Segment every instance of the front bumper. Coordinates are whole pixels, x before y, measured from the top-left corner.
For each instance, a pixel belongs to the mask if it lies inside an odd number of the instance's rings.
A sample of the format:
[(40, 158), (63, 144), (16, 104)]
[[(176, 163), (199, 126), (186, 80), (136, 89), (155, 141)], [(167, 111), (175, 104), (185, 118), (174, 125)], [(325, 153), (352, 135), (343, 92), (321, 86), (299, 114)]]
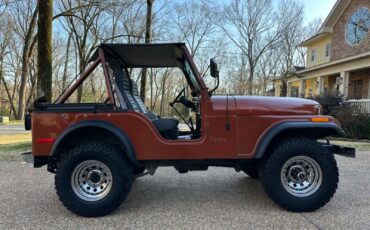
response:
[(346, 157), (356, 158), (356, 150), (355, 148), (343, 147), (344, 146), (333, 145), (328, 142), (322, 146), (326, 148), (331, 152), (331, 153), (339, 155)]

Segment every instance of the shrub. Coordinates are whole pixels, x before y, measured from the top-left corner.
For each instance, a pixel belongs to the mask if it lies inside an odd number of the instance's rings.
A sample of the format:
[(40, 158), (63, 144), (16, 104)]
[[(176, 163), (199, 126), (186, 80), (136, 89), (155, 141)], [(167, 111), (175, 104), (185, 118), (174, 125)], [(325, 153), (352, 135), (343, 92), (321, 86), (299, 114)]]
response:
[(344, 103), (344, 99), (340, 96), (333, 94), (326, 93), (322, 95), (316, 96), (311, 99), (316, 101), (321, 104), (323, 110), (323, 114), (332, 116), (336, 118), (341, 124), (348, 138), (357, 139), (370, 139), (370, 117), (367, 113), (362, 112), (357, 108)]
[(0, 107), (0, 116), (9, 116), (10, 112), (10, 108), (6, 107)]
[(362, 112), (353, 106), (345, 105), (334, 107), (329, 115), (330, 115), (336, 118), (340, 122), (348, 137), (354, 139), (370, 139), (370, 116), (367, 114)]

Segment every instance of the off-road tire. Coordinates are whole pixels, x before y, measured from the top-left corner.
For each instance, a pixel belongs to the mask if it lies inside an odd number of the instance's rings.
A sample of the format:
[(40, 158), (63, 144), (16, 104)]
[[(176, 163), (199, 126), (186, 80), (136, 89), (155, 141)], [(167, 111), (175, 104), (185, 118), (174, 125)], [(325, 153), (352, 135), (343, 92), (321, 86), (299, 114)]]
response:
[[(108, 145), (94, 142), (82, 144), (61, 155), (61, 159), (57, 163), (57, 171), (55, 177), (55, 188), (60, 200), (67, 209), (78, 215), (86, 217), (92, 217), (103, 216), (110, 213), (119, 207), (125, 199), (129, 192), (134, 179), (132, 167), (124, 155), (119, 152), (119, 149), (112, 145)], [(77, 196), (72, 187), (72, 173), (79, 164), (89, 160), (93, 160), (102, 162), (108, 167), (111, 172), (113, 182), (110, 190), (102, 200), (93, 201), (86, 201)]]
[[(339, 176), (337, 164), (333, 154), (329, 152), (319, 143), (315, 140), (303, 138), (293, 138), (282, 141), (269, 156), (262, 165), (260, 171), (260, 180), (267, 194), (273, 201), (286, 210), (297, 212), (308, 212), (316, 210), (328, 203), (333, 196), (337, 188), (339, 180)], [(315, 192), (305, 197), (300, 197), (289, 193), (283, 185), (282, 174), (282, 168), (286, 162), (296, 156), (300, 157), (302, 156), (310, 158), (316, 161), (322, 173), (321, 175), (322, 180), (321, 184)]]

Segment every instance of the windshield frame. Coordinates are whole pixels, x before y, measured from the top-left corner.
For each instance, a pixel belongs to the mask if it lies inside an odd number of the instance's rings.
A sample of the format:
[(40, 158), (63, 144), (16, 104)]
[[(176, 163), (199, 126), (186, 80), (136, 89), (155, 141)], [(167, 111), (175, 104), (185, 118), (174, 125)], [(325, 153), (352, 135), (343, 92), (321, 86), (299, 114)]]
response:
[[(193, 59), (186, 46), (183, 46), (183, 51), (184, 57), (182, 61), (181, 62), (181, 68), (192, 90), (194, 94), (200, 94), (202, 90), (208, 90), (195, 64)], [(189, 72), (185, 70), (188, 65), (189, 69)]]
[(184, 60), (182, 64), (182, 71), (187, 79), (189, 83), (192, 87), (191, 87), (193, 91), (198, 92), (201, 90), (199, 82), (198, 82), (196, 77), (193, 71), (189, 62), (185, 59)]

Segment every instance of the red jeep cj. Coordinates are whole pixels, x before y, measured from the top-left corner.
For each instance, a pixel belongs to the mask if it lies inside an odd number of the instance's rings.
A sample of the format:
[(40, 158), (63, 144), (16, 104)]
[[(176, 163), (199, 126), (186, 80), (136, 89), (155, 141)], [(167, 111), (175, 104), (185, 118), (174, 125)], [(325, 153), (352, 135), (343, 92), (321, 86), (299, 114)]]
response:
[[(60, 200), (70, 211), (83, 216), (101, 216), (112, 212), (125, 200), (136, 177), (148, 174), (153, 175), (158, 166), (172, 166), (180, 173), (196, 170), (207, 170), (209, 166), (231, 167), (261, 181), (266, 193), (279, 205), (285, 209), (298, 212), (313, 211), (325, 205), (336, 191), (339, 177), (337, 165), (333, 154), (355, 157), (355, 150), (332, 145), (327, 141), (319, 141), (328, 136), (340, 136), (344, 134), (338, 122), (333, 117), (321, 115), (321, 106), (315, 101), (293, 98), (233, 96), (229, 95), (218, 96), (213, 94), (215, 89), (209, 90), (205, 84), (185, 44), (176, 44), (101, 44), (92, 57), (90, 65), (74, 84), (57, 99), (55, 103), (49, 103), (43, 98), (37, 99), (29, 110), (25, 123), (27, 131), (32, 128), (32, 153), (24, 154), (25, 160), (32, 161), (35, 167), (46, 165), (49, 172), (55, 173), (55, 187)], [(183, 119), (191, 131), (181, 131), (178, 127), (179, 123), (177, 119), (160, 117), (148, 110), (139, 96), (137, 86), (130, 78), (128, 70), (135, 68), (169, 68), (180, 68), (191, 90), (191, 98), (186, 98), (185, 89), (181, 90), (170, 106), (175, 107), (181, 104), (189, 108), (196, 118), (194, 122)], [(72, 94), (88, 77), (100, 63), (103, 70), (107, 92), (107, 97), (104, 103), (65, 103)], [(212, 77), (216, 79), (218, 85), (218, 73), (217, 64), (211, 59), (210, 68)]]

